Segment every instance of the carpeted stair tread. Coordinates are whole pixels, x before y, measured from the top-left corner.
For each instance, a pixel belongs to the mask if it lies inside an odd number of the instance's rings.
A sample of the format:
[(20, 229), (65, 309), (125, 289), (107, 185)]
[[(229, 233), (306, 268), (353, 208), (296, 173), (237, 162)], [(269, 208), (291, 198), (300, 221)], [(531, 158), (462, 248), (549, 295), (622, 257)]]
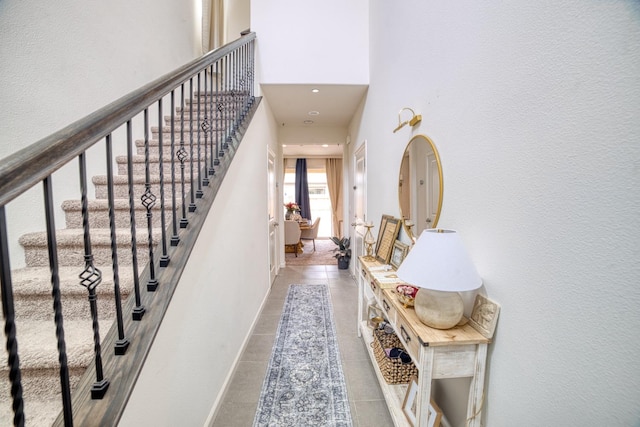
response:
[[(132, 164), (136, 165), (139, 164), (145, 164), (146, 160), (144, 155), (132, 155)], [(116, 156), (116, 162), (119, 164), (126, 165), (128, 161), (127, 156)], [(167, 155), (163, 155), (163, 161), (166, 167), (171, 168), (171, 160), (170, 153)], [(149, 164), (159, 163), (160, 159), (158, 155), (154, 154), (149, 156)], [(204, 159), (205, 157), (204, 141), (201, 141), (201, 159)], [(175, 170), (178, 171), (180, 170), (180, 163), (176, 157), (176, 163)], [(194, 148), (194, 159), (197, 158), (197, 144)], [(188, 166), (189, 160), (187, 159), (184, 164)]]
[[(56, 231), (57, 247), (80, 246), (84, 246), (84, 235), (82, 229), (62, 229)], [(19, 243), (24, 247), (38, 247), (47, 246), (47, 237), (46, 232), (33, 232), (22, 235), (19, 239)], [(97, 228), (91, 230), (91, 242), (92, 246), (102, 246), (111, 244), (111, 235), (109, 229)], [(131, 229), (120, 228), (116, 230), (116, 244), (126, 246), (131, 245)], [(146, 227), (138, 227), (136, 238), (139, 246), (146, 241), (147, 232)], [(156, 236), (161, 234), (161, 230), (155, 228), (152, 233)]]
[[(50, 279), (50, 271), (48, 267), (30, 267), (14, 270), (12, 272), (13, 295), (16, 299), (23, 297), (44, 297), (51, 298), (51, 293), (52, 287)], [(67, 266), (61, 266), (58, 273), (60, 285), (60, 289), (64, 303), (66, 296), (74, 296), (87, 297), (87, 289), (80, 284), (79, 274), (84, 270), (82, 266), (75, 267)], [(96, 266), (102, 273), (102, 281), (96, 289), (98, 295), (109, 295), (113, 294), (113, 271), (111, 266)], [(118, 268), (120, 291), (123, 297), (129, 294), (133, 288), (133, 276), (132, 269), (128, 266)]]
[[(38, 369), (25, 371), (22, 380), (25, 414), (25, 425), (32, 427), (51, 427), (62, 407), (61, 388), (59, 374), (59, 369)], [(13, 414), (11, 410), (8, 378), (2, 385), (6, 387), (0, 388), (0, 402), (4, 402), (0, 409), (0, 426), (6, 426), (13, 425)], [(75, 388), (86, 368), (70, 368), (69, 381), (71, 388)]]
[[(40, 321), (22, 320), (16, 327), (18, 331), (18, 347), (20, 358), (20, 365), (22, 370), (39, 369), (55, 369), (59, 366), (55, 323), (47, 321)], [(68, 367), (73, 368), (84, 368), (91, 363), (94, 353), (92, 322), (88, 320), (67, 320), (63, 321)], [(107, 319), (99, 323), (102, 337), (111, 326), (113, 319)], [(0, 357), (1, 371), (8, 371), (7, 355), (4, 351)]]
[[(87, 206), (90, 211), (95, 210), (108, 210), (109, 206), (108, 200), (104, 199), (92, 199), (88, 201)], [(62, 209), (65, 211), (74, 211), (82, 209), (82, 204), (81, 200), (66, 200), (62, 202)], [(129, 209), (129, 199), (114, 199), (114, 209)], [(142, 207), (141, 203), (139, 207)]]
[[(113, 178), (114, 185), (128, 185), (128, 177), (125, 175), (114, 175)], [(92, 182), (96, 185), (107, 185), (107, 175), (97, 175), (92, 177)], [(145, 184), (146, 180), (144, 175), (134, 175), (132, 181), (135, 185)], [(160, 184), (160, 179), (159, 175), (153, 174), (150, 177), (149, 182), (152, 184)], [(169, 181), (170, 183), (170, 177), (165, 175), (165, 185)], [(176, 174), (176, 182), (181, 182), (179, 174)]]
[[(109, 203), (107, 199), (95, 199), (88, 202), (89, 219), (90, 229), (93, 230), (99, 228), (110, 228), (109, 207)], [(65, 214), (65, 224), (67, 229), (78, 229), (83, 227), (82, 204), (80, 200), (67, 200), (62, 203), (62, 208)], [(115, 226), (118, 228), (130, 228), (131, 220), (131, 214), (129, 206), (129, 200), (124, 198), (119, 198), (114, 200), (114, 213)], [(142, 204), (140, 197), (134, 197), (134, 206), (135, 220), (137, 226), (147, 226), (146, 216), (147, 210)], [(160, 204), (156, 203), (152, 208), (153, 217), (152, 227), (161, 227), (160, 210)], [(177, 209), (181, 207), (180, 196), (176, 201)], [(167, 218), (171, 216), (171, 212), (168, 207), (166, 213)]]

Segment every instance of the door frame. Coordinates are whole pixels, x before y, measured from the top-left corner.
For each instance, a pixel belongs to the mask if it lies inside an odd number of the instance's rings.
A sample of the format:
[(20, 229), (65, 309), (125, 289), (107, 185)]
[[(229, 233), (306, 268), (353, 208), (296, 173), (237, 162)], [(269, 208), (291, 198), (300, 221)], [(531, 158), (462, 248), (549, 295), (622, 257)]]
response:
[(268, 200), (267, 204), (268, 230), (268, 247), (269, 269), (270, 285), (274, 283), (275, 278), (279, 272), (280, 264), (280, 240), (278, 207), (280, 198), (279, 191), (276, 154), (267, 146), (267, 190)]
[[(367, 218), (367, 161), (367, 141), (365, 138), (362, 143), (353, 151), (353, 177), (352, 196), (351, 198), (353, 202), (352, 219), (349, 223), (351, 227), (352, 245), (351, 245), (353, 257), (350, 267), (351, 274), (354, 276), (357, 274), (356, 267), (358, 257), (364, 253), (364, 249), (363, 245), (365, 229), (363, 225)], [(360, 183), (358, 179), (358, 166), (360, 161), (362, 161), (362, 182)], [(362, 218), (357, 217), (359, 203), (361, 203), (362, 209)], [(358, 189), (359, 183), (362, 188)], [(362, 198), (359, 201), (358, 197)]]

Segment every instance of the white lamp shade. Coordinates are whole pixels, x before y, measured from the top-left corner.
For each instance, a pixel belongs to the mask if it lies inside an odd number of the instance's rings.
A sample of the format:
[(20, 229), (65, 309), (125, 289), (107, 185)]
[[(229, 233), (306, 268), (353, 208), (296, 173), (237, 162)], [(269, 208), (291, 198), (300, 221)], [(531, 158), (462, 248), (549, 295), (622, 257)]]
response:
[(482, 280), (463, 245), (458, 233), (452, 230), (428, 229), (423, 231), (416, 243), (398, 269), (397, 275), (402, 281), (417, 287), (441, 291), (457, 292), (474, 290), (482, 286)]

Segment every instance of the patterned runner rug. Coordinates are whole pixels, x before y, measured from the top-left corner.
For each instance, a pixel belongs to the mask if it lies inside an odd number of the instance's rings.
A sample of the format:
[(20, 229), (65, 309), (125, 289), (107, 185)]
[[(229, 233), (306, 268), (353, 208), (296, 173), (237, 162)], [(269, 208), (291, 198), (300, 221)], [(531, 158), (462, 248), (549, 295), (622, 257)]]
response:
[(253, 426), (329, 426), (350, 427), (352, 424), (345, 382), (341, 364), (328, 289), (328, 285), (291, 285), (289, 288), (264, 382)]

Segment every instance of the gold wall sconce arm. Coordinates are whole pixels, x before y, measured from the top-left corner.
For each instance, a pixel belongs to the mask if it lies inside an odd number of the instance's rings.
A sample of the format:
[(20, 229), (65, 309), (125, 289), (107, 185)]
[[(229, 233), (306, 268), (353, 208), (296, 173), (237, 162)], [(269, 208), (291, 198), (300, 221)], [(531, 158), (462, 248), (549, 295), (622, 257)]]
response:
[[(422, 119), (421, 115), (416, 115), (414, 111), (411, 108), (405, 107), (399, 111), (398, 116), (398, 126), (393, 130), (393, 134), (399, 130), (403, 127), (408, 124), (412, 127), (419, 123)], [(402, 121), (401, 115), (402, 117), (402, 112), (404, 111), (407, 110), (411, 112), (413, 116), (409, 119), (410, 120)]]

